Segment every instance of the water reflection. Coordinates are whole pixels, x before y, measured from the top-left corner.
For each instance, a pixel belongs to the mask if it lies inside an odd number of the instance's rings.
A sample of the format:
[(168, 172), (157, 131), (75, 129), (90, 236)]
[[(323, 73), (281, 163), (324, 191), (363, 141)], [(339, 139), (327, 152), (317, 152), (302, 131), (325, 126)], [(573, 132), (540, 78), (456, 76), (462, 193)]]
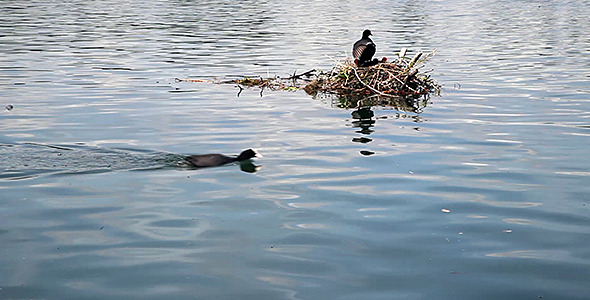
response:
[(389, 108), (404, 112), (422, 113), (430, 102), (431, 98), (430, 94), (421, 95), (398, 96), (394, 97), (378, 95), (363, 96), (352, 94), (338, 94), (322, 92), (319, 92), (310, 94), (313, 98), (331, 103), (333, 107), (336, 107), (345, 109), (367, 107), (378, 107)]
[(256, 165), (249, 161), (245, 161), (240, 163), (240, 170), (241, 170), (248, 173), (254, 173), (258, 171), (263, 166)]
[[(358, 128), (360, 129), (354, 132), (359, 133), (366, 135), (370, 135), (375, 131), (374, 128), (376, 123), (376, 119), (374, 111), (372, 107), (362, 107), (354, 110), (351, 113), (352, 119), (355, 120), (351, 122), (353, 128)], [(410, 112), (415, 113), (415, 115), (408, 115), (398, 112), (403, 110), (398, 107), (390, 107), (398, 111), (395, 118), (403, 118), (407, 117), (412, 118), (414, 123), (420, 123), (424, 121), (418, 114), (422, 111), (418, 112), (417, 110), (407, 110)], [(409, 99), (399, 99), (400, 101), (404, 101), (405, 104), (415, 104), (418, 102), (428, 101), (422, 98), (417, 101), (413, 101), (417, 99)], [(365, 137), (358, 138), (354, 138), (352, 142), (364, 143), (368, 143), (372, 141), (372, 139)], [(381, 118), (387, 118), (386, 116)]]
[[(370, 134), (375, 131), (371, 128), (374, 127), (375, 122), (374, 117), (374, 112), (369, 108), (365, 107), (356, 110), (351, 113), (352, 117), (355, 121), (351, 121), (354, 128), (359, 128), (361, 129), (355, 132), (360, 133), (367, 135), (371, 135)], [(365, 141), (366, 143), (367, 139), (361, 141)]]
[[(258, 171), (263, 166), (254, 164), (251, 160), (247, 160), (237, 163), (232, 163), (228, 165), (233, 165), (238, 164), (241, 171), (248, 173), (254, 173)], [(191, 166), (188, 162), (183, 159), (176, 163), (176, 166), (179, 167), (188, 169), (193, 170), (200, 170), (212, 168), (213, 167), (197, 167)], [(215, 167), (219, 167), (221, 166), (217, 166)]]

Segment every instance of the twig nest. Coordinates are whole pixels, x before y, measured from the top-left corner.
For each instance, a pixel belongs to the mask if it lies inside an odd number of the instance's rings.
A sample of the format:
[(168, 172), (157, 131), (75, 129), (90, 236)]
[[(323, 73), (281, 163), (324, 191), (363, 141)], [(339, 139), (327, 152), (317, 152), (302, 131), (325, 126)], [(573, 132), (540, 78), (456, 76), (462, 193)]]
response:
[(358, 67), (353, 63), (348, 60), (337, 64), (330, 73), (323, 77), (317, 78), (323, 83), (317, 91), (334, 92), (340, 94), (351, 94), (393, 96), (422, 95), (432, 93), (439, 93), (440, 89), (440, 85), (435, 81), (431, 79), (429, 74), (419, 72), (419, 69), (423, 67), (423, 63), (435, 53), (433, 52), (426, 55), (419, 51), (412, 59), (405, 57), (405, 51), (402, 50), (398, 59), (392, 62), (383, 61), (373, 66), (365, 67)]

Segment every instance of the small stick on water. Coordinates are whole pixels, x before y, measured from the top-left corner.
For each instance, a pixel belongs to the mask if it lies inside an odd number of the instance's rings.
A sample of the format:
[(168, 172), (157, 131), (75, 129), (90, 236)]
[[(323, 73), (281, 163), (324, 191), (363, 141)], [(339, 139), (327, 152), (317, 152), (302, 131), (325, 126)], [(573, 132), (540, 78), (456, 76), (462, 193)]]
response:
[(401, 47), (399, 54), (398, 54), (400, 58), (401, 58), (405, 57), (407, 50), (407, 48), (403, 47), (402, 49)]
[(408, 67), (408, 68), (412, 68), (418, 59), (422, 56), (422, 52), (418, 52), (412, 59), (409, 64)]
[(313, 69), (298, 75), (296, 75), (296, 69), (295, 71), (291, 77), (285, 78), (288, 80), (295, 79), (293, 78), (300, 79), (304, 76), (308, 77), (313, 75), (314, 72), (316, 72), (316, 69)]

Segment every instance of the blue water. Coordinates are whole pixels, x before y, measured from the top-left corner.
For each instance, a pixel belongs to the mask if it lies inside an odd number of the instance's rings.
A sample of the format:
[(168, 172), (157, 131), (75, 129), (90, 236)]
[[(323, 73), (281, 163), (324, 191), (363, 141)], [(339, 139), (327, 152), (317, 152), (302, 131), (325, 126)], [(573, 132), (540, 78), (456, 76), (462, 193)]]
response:
[[(0, 299), (588, 299), (590, 271), (590, 161), (590, 42), (589, 7), (585, 1), (348, 1), (116, 1), (13, 1), (4, 3), (0, 9)], [(327, 70), (350, 54), (351, 46), (367, 27), (373, 31), (378, 57), (392, 57), (403, 47), (416, 51), (438, 51), (425, 67), (443, 86), (442, 93), (423, 102), (418, 110), (384, 106), (342, 109), (335, 99), (310, 97), (303, 92), (244, 90), (230, 84), (179, 82), (176, 78), (220, 80), (248, 76), (286, 76), (316, 68)], [(176, 164), (186, 154), (213, 153), (235, 155), (247, 148), (256, 148), (264, 157), (253, 160), (250, 170), (236, 163), (216, 168), (192, 169)]]

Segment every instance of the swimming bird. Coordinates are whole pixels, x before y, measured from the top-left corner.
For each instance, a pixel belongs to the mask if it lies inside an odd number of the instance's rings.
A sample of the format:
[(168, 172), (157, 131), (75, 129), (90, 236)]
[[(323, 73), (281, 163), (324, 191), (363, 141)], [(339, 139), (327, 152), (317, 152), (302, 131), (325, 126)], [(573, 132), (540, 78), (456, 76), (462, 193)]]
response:
[(210, 154), (197, 155), (193, 155), (185, 157), (185, 160), (190, 163), (191, 166), (196, 167), (212, 167), (219, 166), (230, 163), (235, 162), (240, 162), (248, 160), (254, 157), (262, 157), (259, 153), (252, 149), (248, 149), (243, 151), (236, 157), (232, 157), (221, 154), (214, 153)]
[(372, 59), (372, 58), (376, 51), (376, 46), (373, 41), (368, 37), (373, 34), (368, 29), (363, 32), (361, 39), (354, 43), (353, 47), (353, 51), (352, 51), (354, 59), (358, 66), (363, 67), (370, 66), (374, 65), (378, 63), (378, 59)]

